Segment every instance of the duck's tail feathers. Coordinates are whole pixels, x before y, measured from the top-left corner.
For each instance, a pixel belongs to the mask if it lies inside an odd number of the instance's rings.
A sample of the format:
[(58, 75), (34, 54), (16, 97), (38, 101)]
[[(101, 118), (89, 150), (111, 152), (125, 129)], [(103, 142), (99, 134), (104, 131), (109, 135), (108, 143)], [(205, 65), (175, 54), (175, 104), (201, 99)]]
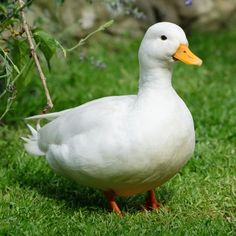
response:
[(38, 115), (33, 116), (25, 118), (25, 120), (36, 120), (45, 119), (51, 121), (57, 118), (71, 110), (73, 109), (68, 109), (66, 110), (62, 110), (64, 111), (50, 113)]
[(39, 132), (38, 132), (40, 129), (41, 128), (39, 123), (38, 123), (35, 130), (32, 126), (31, 127), (28, 123), (27, 125), (30, 131), (31, 131), (31, 135), (28, 135), (28, 138), (24, 137), (21, 137), (21, 139), (25, 141), (24, 148), (25, 146), (26, 151), (30, 154), (40, 156), (42, 156), (46, 154), (39, 148), (38, 144), (39, 136)]

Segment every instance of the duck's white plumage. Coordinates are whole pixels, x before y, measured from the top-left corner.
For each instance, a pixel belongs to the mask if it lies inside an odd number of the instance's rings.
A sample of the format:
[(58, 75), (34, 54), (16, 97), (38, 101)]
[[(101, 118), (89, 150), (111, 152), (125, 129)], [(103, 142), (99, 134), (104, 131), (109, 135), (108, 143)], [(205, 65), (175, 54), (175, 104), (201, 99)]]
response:
[(193, 153), (195, 140), (194, 133), (194, 127), (192, 117), (188, 109), (182, 100), (176, 93), (171, 84), (172, 65), (174, 60), (173, 56), (181, 44), (188, 45), (186, 37), (182, 29), (175, 24), (163, 22), (151, 26), (146, 33), (139, 49), (140, 75), (139, 91), (137, 95), (106, 97), (92, 101), (78, 107), (55, 113), (36, 116), (28, 119), (45, 119), (53, 120), (37, 131), (33, 131), (34, 135), (30, 139), (26, 139), (25, 147), (28, 152), (38, 155), (45, 155), (50, 166), (57, 172), (87, 186), (95, 187), (106, 191), (111, 190), (120, 195), (129, 195), (149, 190), (162, 184), (169, 179), (186, 163)]

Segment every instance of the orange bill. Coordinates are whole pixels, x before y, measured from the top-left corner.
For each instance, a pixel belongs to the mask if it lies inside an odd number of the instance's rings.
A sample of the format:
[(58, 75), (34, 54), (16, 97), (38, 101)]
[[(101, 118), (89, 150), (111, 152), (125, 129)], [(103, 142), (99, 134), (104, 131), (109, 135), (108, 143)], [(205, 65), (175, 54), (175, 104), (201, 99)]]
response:
[(187, 64), (189, 64), (201, 66), (202, 62), (202, 60), (192, 53), (186, 44), (180, 44), (179, 48), (177, 50), (173, 56), (174, 59), (179, 60)]

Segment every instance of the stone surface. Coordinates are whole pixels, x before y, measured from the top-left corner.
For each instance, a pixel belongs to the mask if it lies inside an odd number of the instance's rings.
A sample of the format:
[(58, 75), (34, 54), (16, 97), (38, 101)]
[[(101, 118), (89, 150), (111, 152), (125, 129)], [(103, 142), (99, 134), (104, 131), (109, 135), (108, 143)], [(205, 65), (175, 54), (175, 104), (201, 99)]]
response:
[(148, 23), (153, 23), (157, 21), (169, 21), (174, 22), (185, 27), (190, 28), (193, 26), (198, 28), (201, 30), (212, 30), (219, 29), (222, 25), (226, 24), (231, 21), (232, 15), (236, 13), (236, 0), (193, 0), (193, 4), (189, 6), (185, 5), (183, 0), (172, 0), (168, 1), (162, 0), (154, 1), (156, 0), (151, 0), (149, 1), (137, 1), (138, 7), (146, 13)]
[[(182, 26), (186, 29), (191, 29), (191, 27), (199, 28), (201, 30), (214, 30), (219, 28), (231, 21), (232, 17), (236, 12), (236, 0), (193, 0), (193, 4), (191, 6), (187, 6), (184, 4), (184, 0), (152, 0), (144, 1), (136, 0), (133, 7), (129, 9), (129, 4), (124, 6), (121, 4), (116, 6), (109, 4), (105, 4), (110, 0), (99, 1), (95, 1), (91, 4), (84, 0), (65, 0), (64, 5), (56, 4), (55, 1), (41, 0), (37, 0), (32, 5), (28, 14), (32, 25), (39, 18), (38, 22), (43, 22), (50, 32), (57, 33), (63, 37), (80, 37), (85, 35), (112, 18), (115, 18), (117, 23), (112, 26), (111, 31), (115, 34), (129, 33), (133, 35), (137, 34), (143, 27), (145, 28), (154, 23), (160, 21), (167, 21), (174, 22)], [(116, 0), (115, 2), (128, 2), (126, 1)], [(144, 12), (145, 18), (141, 17)], [(136, 15), (136, 17), (141, 19), (137, 19), (132, 15)], [(135, 9), (136, 7), (140, 10)]]

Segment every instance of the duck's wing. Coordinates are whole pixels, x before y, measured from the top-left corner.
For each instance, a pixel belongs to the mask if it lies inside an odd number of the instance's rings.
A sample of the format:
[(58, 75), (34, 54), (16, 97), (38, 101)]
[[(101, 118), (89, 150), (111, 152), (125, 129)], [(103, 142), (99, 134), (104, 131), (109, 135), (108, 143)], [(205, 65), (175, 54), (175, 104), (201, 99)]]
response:
[[(87, 135), (87, 133), (94, 132), (95, 129), (100, 129), (104, 132), (113, 128), (113, 126), (117, 126), (117, 123), (121, 122), (121, 116), (126, 113), (130, 103), (134, 100), (135, 96), (130, 95), (128, 96), (106, 97), (91, 101), (78, 107), (63, 111), (64, 113), (57, 114), (50, 116), (52, 114), (44, 115), (43, 114), (43, 118), (53, 118), (55, 119), (44, 126), (39, 130), (40, 136), (40, 144), (46, 148), (49, 144), (61, 144), (66, 142), (72, 137), (79, 134)], [(41, 116), (35, 116), (37, 120)]]

